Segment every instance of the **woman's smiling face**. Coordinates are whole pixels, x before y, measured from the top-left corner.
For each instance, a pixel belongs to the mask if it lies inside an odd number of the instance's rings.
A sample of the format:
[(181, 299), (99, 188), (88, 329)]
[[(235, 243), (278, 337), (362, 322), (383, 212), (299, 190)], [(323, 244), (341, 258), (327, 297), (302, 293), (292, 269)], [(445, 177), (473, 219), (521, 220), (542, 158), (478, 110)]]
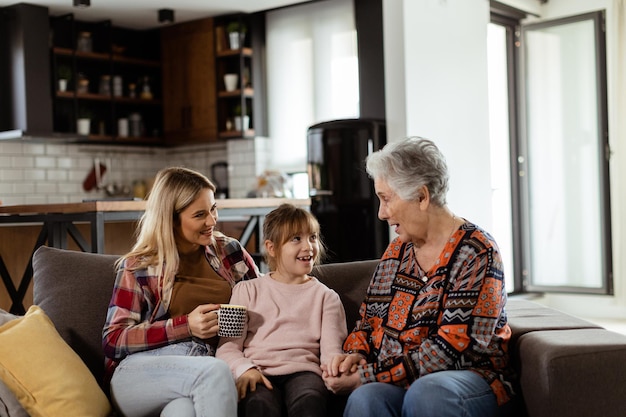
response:
[(214, 228), (217, 222), (218, 214), (214, 194), (210, 189), (203, 189), (198, 194), (197, 198), (179, 214), (179, 219), (175, 228), (175, 238), (178, 249), (181, 253), (186, 253), (207, 245), (213, 242), (213, 234)]

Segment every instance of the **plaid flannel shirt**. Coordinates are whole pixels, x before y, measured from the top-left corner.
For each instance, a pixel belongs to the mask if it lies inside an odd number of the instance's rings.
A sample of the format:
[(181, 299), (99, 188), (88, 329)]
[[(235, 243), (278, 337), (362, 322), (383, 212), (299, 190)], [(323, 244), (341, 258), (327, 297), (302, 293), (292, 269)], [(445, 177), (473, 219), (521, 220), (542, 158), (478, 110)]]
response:
[[(168, 309), (173, 285), (166, 285), (162, 283), (173, 282), (173, 277), (169, 277), (169, 281), (162, 276), (162, 272), (153, 267), (133, 271), (129, 270), (135, 263), (137, 259), (127, 259), (119, 268), (107, 314), (106, 322), (103, 329), (103, 348), (105, 356), (105, 382), (107, 386), (117, 364), (128, 355), (182, 341), (187, 340), (192, 336), (189, 329), (186, 315), (174, 318), (169, 317)], [(242, 280), (252, 279), (261, 276), (258, 268), (250, 255), (237, 240), (220, 234), (215, 234), (216, 251), (210, 246), (205, 247), (207, 260), (220, 276), (233, 285)]]

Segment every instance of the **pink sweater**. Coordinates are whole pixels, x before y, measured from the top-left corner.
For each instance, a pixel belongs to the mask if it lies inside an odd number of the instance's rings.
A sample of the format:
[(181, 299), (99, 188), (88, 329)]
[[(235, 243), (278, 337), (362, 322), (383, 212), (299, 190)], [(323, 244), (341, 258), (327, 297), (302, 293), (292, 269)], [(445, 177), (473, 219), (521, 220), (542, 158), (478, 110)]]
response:
[(303, 371), (311, 371), (321, 375), (320, 363), (326, 363), (335, 355), (342, 353), (342, 344), (347, 334), (344, 309), (338, 294), (314, 278), (304, 284), (294, 285), (274, 281), (268, 274), (259, 278), (238, 283), (233, 289), (230, 303), (248, 306), (248, 322), (242, 338), (222, 338), (216, 356), (229, 364), (235, 379), (252, 367), (256, 367), (265, 375), (285, 375)]

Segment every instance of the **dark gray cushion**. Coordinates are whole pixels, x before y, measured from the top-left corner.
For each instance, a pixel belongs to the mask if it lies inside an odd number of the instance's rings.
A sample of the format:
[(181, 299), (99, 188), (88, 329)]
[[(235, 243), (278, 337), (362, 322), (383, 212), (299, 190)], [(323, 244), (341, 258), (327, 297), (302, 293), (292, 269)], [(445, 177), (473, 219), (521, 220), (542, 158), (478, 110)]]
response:
[(580, 318), (573, 316), (552, 308), (546, 307), (535, 302), (520, 298), (510, 297), (507, 302), (506, 309), (509, 324), (512, 331), (512, 335), (511, 344), (515, 344), (520, 336), (532, 331), (549, 330), (583, 329), (588, 328), (600, 328), (602, 327)]
[(357, 261), (341, 263), (325, 264), (314, 267), (312, 275), (329, 287), (333, 289), (339, 294), (345, 309), (348, 332), (352, 330), (359, 316), (359, 309), (379, 260), (369, 260), (367, 261)]
[(626, 336), (599, 328), (600, 329), (579, 329), (530, 332), (521, 336), (518, 343), (521, 362), (520, 380), (529, 416), (536, 417), (621, 417), (626, 416)]
[(105, 255), (58, 249), (42, 246), (34, 253), (33, 260), (34, 304), (39, 305), (51, 319), (61, 336), (83, 360), (99, 382), (103, 381), (104, 365), (104, 357), (102, 349), (102, 330), (115, 279), (114, 263), (119, 257), (115, 255)]

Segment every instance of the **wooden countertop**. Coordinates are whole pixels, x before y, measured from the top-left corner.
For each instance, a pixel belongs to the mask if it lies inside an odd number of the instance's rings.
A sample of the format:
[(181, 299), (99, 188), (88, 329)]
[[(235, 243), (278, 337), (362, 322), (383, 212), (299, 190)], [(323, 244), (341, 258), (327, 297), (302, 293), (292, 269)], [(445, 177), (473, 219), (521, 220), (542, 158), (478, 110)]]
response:
[[(51, 204), (0, 206), (0, 215), (21, 214), (25, 215), (42, 214), (52, 214), (59, 213), (63, 214), (74, 213), (101, 212), (140, 211), (145, 211), (146, 200), (98, 200), (86, 202)], [(263, 198), (245, 198), (241, 199), (220, 199), (216, 200), (218, 209), (263, 208), (264, 207), (276, 207), (283, 203), (289, 203), (299, 206), (310, 206), (311, 202), (310, 199)]]

